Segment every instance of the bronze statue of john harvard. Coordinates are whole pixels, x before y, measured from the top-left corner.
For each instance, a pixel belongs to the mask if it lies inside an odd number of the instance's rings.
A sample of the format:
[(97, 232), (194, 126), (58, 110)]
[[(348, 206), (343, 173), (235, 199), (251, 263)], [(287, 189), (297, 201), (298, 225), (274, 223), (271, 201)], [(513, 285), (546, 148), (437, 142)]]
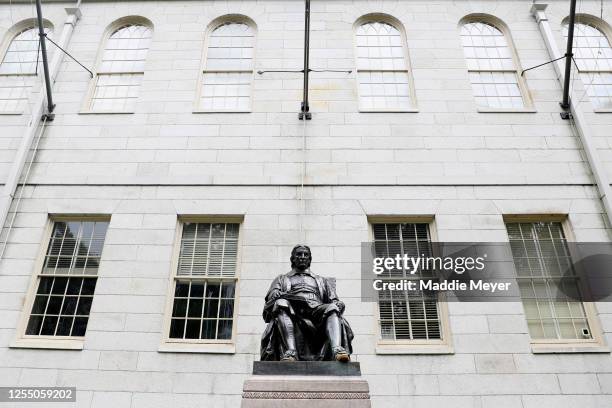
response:
[(348, 322), (342, 317), (345, 306), (338, 298), (335, 289), (335, 281), (313, 274), (309, 269), (312, 258), (310, 248), (304, 245), (297, 245), (293, 249), (290, 257), (292, 269), (289, 273), (280, 275), (274, 279), (266, 296), (263, 317), (267, 325), (261, 341), (261, 361), (292, 361), (335, 360), (344, 362), (349, 361), (352, 350), (351, 344), (353, 334)]

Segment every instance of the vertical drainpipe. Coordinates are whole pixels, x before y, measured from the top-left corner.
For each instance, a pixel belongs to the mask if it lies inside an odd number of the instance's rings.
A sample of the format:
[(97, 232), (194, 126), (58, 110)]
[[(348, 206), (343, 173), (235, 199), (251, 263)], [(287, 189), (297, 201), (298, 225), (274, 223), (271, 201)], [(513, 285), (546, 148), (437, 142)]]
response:
[[(20, 178), (26, 165), (27, 158), (36, 134), (40, 127), (45, 108), (46, 95), (43, 86), (32, 105), (32, 112), (30, 120), (24, 130), (19, 147), (15, 154), (6, 182), (0, 194), (0, 226), (4, 227), (11, 205), (12, 201), (18, 186)], [(80, 2), (73, 8), (66, 8), (67, 17), (64, 24), (59, 40), (57, 42), (60, 47), (67, 49), (71, 37), (75, 26), (81, 15), (79, 7)], [(53, 57), (49, 66), (50, 79), (52, 83), (55, 81), (63, 58), (63, 53), (59, 50), (55, 50)], [(3, 239), (8, 240), (8, 236)]]
[[(579, 105), (569, 98), (569, 109), (571, 114), (571, 118), (574, 122), (580, 139), (602, 203), (608, 223), (608, 228), (612, 227), (612, 195), (610, 188), (610, 182), (605, 169), (599, 159), (598, 153), (593, 140), (593, 135), (584, 113)], [(545, 11), (547, 4), (533, 4), (531, 10), (532, 14), (536, 20), (542, 36), (545, 42), (551, 60), (563, 57), (558, 48), (549, 22), (546, 16)], [(561, 61), (555, 61), (553, 65), (560, 83), (562, 87), (564, 83), (564, 69)]]

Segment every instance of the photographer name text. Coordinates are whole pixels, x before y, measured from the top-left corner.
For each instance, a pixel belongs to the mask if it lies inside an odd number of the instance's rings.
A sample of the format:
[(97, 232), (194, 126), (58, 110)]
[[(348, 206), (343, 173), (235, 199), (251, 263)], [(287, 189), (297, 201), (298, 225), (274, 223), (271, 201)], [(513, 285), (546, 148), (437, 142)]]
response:
[(470, 280), (469, 283), (454, 280), (439, 282), (431, 280), (410, 280), (404, 279), (392, 281), (386, 281), (381, 279), (373, 280), (373, 288), (377, 291), (467, 291), (475, 291), (488, 292), (492, 293), (510, 291), (511, 282), (488, 282), (481, 280)]

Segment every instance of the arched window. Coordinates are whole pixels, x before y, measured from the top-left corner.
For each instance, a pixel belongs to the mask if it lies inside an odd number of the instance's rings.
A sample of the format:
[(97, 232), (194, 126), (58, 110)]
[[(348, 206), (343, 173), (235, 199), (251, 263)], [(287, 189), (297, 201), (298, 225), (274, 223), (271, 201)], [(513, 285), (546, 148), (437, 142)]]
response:
[[(31, 25), (17, 32), (10, 42), (0, 64), (0, 113), (21, 113), (24, 109), (30, 94), (30, 90), (34, 82), (37, 72), (37, 68), (42, 69), (42, 60), (39, 54), (39, 41), (38, 28)], [(45, 27), (45, 32), (49, 35), (51, 31), (50, 27)], [(48, 50), (49, 54), (53, 51), (51, 46)]]
[(511, 47), (504, 33), (497, 27), (487, 22), (481, 21), (471, 21), (463, 24), (461, 28), (461, 38), (474, 95), (478, 108), (509, 109), (525, 108), (524, 96), (521, 91), (520, 80)]
[[(594, 25), (583, 22), (576, 22), (574, 30), (574, 57), (587, 93), (591, 102), (595, 109), (612, 109), (612, 48), (608, 39), (604, 33)], [(568, 24), (563, 25), (563, 31), (566, 38), (568, 34)]]
[(386, 21), (377, 19), (375, 20), (366, 20), (360, 23), (356, 30), (356, 38), (357, 72), (359, 84), (359, 99), (361, 111), (404, 111), (414, 109), (414, 104), (407, 56), (406, 43), (403, 35), (397, 27)]
[(251, 25), (244, 22), (234, 21), (226, 21), (216, 26), (209, 34), (204, 67), (202, 72), (201, 89), (198, 104), (198, 110), (215, 112), (220, 111), (242, 112), (251, 110), (251, 86), (253, 74), (253, 66), (255, 39), (255, 30)]
[(95, 80), (95, 85), (90, 102), (89, 110), (97, 112), (133, 112), (144, 73), (144, 68), (148, 51), (152, 36), (152, 29), (148, 26), (141, 24), (126, 24), (114, 30), (107, 40), (99, 62)]

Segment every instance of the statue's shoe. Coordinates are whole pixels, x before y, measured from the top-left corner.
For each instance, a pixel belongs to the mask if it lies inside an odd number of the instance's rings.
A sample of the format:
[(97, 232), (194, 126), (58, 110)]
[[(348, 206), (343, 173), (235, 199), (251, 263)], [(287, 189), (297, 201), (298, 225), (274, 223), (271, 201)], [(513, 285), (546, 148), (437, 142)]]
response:
[(297, 361), (296, 354), (295, 350), (287, 350), (283, 355), (281, 359), (281, 361), (289, 362), (293, 362)]
[(338, 347), (334, 349), (335, 359), (340, 362), (346, 362), (350, 361), (350, 356), (347, 352), (343, 347)]

